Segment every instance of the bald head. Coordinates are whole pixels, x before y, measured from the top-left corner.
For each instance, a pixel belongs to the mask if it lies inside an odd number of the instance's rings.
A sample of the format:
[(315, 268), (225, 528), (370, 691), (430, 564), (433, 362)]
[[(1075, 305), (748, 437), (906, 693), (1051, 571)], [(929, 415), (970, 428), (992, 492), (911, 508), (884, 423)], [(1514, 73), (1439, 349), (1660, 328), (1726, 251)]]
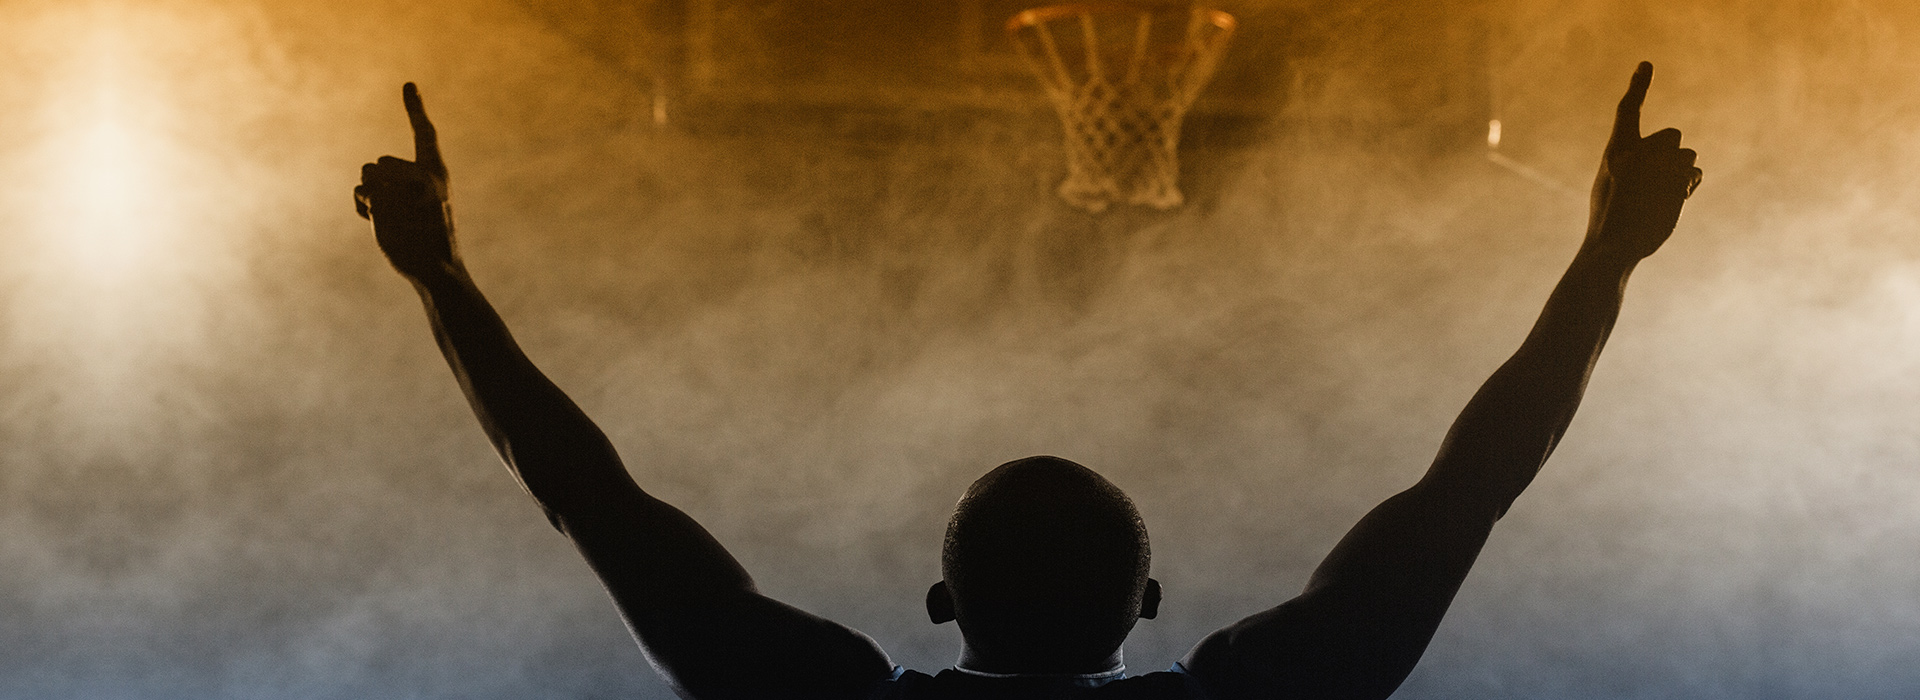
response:
[(1146, 530), (1133, 504), (1117, 486), (1083, 466), (1056, 457), (1034, 457), (1004, 464), (977, 480), (959, 502), (948, 529), (943, 552), (943, 575), (953, 612), (972, 651), (1012, 664), (1034, 664), (1038, 669), (1082, 667), (1113, 655), (1139, 617), (1151, 617), (1158, 596), (1148, 597), (1149, 546)]

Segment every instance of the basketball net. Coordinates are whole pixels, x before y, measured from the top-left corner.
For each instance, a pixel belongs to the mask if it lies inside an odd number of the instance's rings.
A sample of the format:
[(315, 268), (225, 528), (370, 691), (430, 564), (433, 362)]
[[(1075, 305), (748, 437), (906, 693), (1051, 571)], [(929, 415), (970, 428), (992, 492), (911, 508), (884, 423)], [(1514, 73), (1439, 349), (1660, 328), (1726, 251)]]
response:
[(1213, 73), (1237, 22), (1230, 14), (1212, 9), (1120, 4), (1071, 4), (1029, 9), (1010, 18), (1006, 30), (1039, 80), (1063, 123), (1068, 174), (1056, 192), (1070, 204), (1098, 213), (1117, 201), (1167, 210), (1184, 202), (1178, 184), (1177, 147), (1185, 114)]

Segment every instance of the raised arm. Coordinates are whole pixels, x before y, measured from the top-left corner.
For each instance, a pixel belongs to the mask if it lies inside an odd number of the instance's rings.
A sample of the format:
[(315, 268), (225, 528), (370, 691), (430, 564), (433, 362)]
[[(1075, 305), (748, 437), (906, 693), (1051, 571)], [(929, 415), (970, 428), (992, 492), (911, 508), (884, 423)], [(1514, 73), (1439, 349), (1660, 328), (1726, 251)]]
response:
[(355, 195), (359, 214), (372, 220), (377, 243), (398, 272), (412, 283), (423, 300), (436, 339), (480, 423), (505, 463), (560, 531), (572, 540), (605, 585), (648, 656), (683, 696), (703, 698), (795, 696), (851, 698), (892, 671), (887, 657), (865, 635), (761, 596), (745, 571), (709, 533), (680, 511), (644, 492), (630, 477), (608, 440), (592, 421), (522, 353), (502, 321), (471, 280), (455, 247), (446, 168), (438, 152), (436, 135), (412, 83), (402, 95), (415, 134), (415, 161), (387, 156), (364, 166)]
[(1641, 138), (1638, 114), (1653, 72), (1650, 63), (1638, 68), (1622, 101), (1593, 191), (1591, 218), (1585, 240), (1520, 349), (1488, 379), (1452, 425), (1432, 466), (1418, 483), (1374, 508), (1334, 547), (1297, 598), (1216, 632), (1195, 648), (1184, 663), (1188, 669), (1227, 697), (1386, 698), (1414, 668), (1494, 525), (1542, 467), (1572, 419), (1588, 378), (1620, 310), (1626, 280), (1638, 261), (1655, 251), (1673, 231), (1682, 205), (1700, 179), (1693, 152), (1679, 147), (1680, 132), (1669, 129)]

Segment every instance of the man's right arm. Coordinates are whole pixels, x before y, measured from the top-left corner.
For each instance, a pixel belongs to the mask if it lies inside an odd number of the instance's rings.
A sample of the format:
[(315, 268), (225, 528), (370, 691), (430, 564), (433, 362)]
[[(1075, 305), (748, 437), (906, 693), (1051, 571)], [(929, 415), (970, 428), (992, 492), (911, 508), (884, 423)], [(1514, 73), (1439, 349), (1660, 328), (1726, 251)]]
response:
[(852, 697), (892, 671), (886, 655), (865, 635), (760, 595), (747, 573), (716, 539), (684, 513), (644, 492), (631, 477), (605, 435), (520, 349), (503, 321), (474, 284), (455, 251), (444, 164), (417, 93), (409, 83), (404, 98), (416, 137), (416, 161), (385, 157), (365, 167), (355, 196), (361, 213), (372, 220), (381, 250), (420, 294), (439, 345), (479, 421), (504, 462), (549, 518), (575, 545), (604, 584), (649, 657), (683, 696), (702, 698), (759, 697)]
[(557, 528), (571, 540), (607, 588), (629, 626), (656, 665), (685, 696), (701, 698), (760, 697), (798, 693), (820, 697), (848, 697), (891, 673), (891, 662), (872, 640), (853, 630), (760, 595), (748, 573), (702, 526), (678, 509), (644, 492), (633, 480), (601, 430), (524, 356), (495, 312), (458, 265), (414, 278), (441, 348), (499, 454)]

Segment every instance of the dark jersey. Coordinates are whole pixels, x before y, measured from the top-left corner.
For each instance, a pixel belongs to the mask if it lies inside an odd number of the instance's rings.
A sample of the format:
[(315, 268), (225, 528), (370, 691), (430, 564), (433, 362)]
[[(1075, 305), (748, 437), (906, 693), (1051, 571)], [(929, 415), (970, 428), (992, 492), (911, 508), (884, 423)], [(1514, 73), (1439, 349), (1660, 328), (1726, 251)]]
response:
[(1207, 700), (1197, 680), (1176, 666), (1174, 671), (1150, 673), (1142, 676), (1092, 680), (1074, 677), (1042, 676), (990, 677), (949, 669), (933, 676), (910, 670), (899, 673), (895, 679), (879, 683), (867, 700)]

